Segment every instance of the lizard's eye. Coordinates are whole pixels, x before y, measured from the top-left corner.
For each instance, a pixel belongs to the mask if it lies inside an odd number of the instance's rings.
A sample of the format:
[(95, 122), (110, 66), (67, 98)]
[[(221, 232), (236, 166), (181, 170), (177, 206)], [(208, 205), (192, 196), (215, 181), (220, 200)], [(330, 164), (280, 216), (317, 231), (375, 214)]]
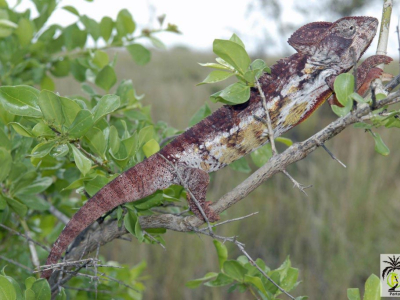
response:
[(350, 26), (350, 30), (353, 31), (354, 30), (354, 26), (352, 26), (354, 25)]

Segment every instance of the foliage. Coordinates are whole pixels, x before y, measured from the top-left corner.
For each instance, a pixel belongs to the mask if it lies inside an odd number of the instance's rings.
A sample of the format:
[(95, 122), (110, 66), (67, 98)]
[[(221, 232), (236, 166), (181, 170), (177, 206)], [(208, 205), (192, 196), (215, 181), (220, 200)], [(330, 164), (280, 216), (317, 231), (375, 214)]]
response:
[(203, 66), (216, 69), (217, 70), (211, 72), (199, 85), (219, 82), (235, 76), (239, 81), (230, 85), (221, 91), (219, 91), (210, 96), (210, 100), (213, 102), (219, 102), (232, 105), (246, 102), (250, 97), (250, 88), (255, 86), (255, 82), (266, 72), (270, 72), (269, 68), (263, 60), (257, 59), (251, 62), (250, 58), (241, 39), (234, 33), (230, 39), (230, 40), (215, 39), (213, 45), (213, 52), (220, 57), (216, 58), (217, 63), (211, 63), (199, 64)]
[[(245, 256), (240, 256), (235, 260), (228, 260), (228, 251), (225, 245), (214, 239), (214, 244), (217, 252), (220, 270), (220, 273), (212, 272), (208, 273), (203, 277), (187, 282), (186, 286), (190, 288), (196, 288), (203, 284), (209, 287), (215, 287), (230, 286), (228, 292), (232, 292), (236, 290), (242, 293), (248, 291), (257, 298), (272, 300), (283, 293), (265, 277), (259, 271)], [(272, 270), (266, 266), (265, 262), (258, 258), (255, 262), (269, 277), (286, 291), (289, 292), (299, 284), (298, 279), (299, 270), (291, 266), (291, 262), (289, 256), (278, 269)], [(296, 300), (307, 299), (307, 297), (297, 297)]]
[[(376, 275), (372, 274), (367, 280), (365, 284), (365, 291), (363, 299), (366, 300), (380, 300), (381, 298), (381, 284), (380, 279)], [(347, 294), (348, 300), (361, 300), (360, 292), (358, 288), (350, 288), (347, 290)]]
[[(354, 76), (347, 73), (339, 74), (334, 83), (334, 88), (336, 97), (342, 107), (334, 105), (330, 106), (335, 114), (341, 117), (351, 112), (354, 101), (360, 105), (373, 105), (373, 100), (371, 96), (365, 99), (355, 92), (354, 91)], [(363, 129), (369, 132), (373, 138), (375, 143), (375, 151), (380, 154), (385, 156), (389, 155), (390, 151), (383, 141), (379, 133), (374, 133), (371, 129), (375, 127), (376, 128), (383, 126), (387, 128), (393, 128), (395, 127), (400, 128), (400, 122), (399, 118), (400, 110), (393, 110), (387, 113), (387, 107), (372, 111), (371, 124), (363, 122), (356, 123), (354, 127)], [(380, 100), (386, 97), (384, 94), (377, 94), (375, 97), (375, 101)]]
[[(99, 23), (85, 15), (81, 15), (75, 6), (63, 6), (63, 10), (76, 16), (78, 21), (66, 27), (55, 24), (51, 25), (46, 23), (61, 1), (49, 0), (42, 1), (32, 0), (40, 16), (32, 19), (31, 11), (17, 12), (16, 7), (9, 7), (5, 1), (1, 1), (0, 58), (0, 156), (0, 222), (22, 233), (27, 229), (34, 239), (45, 244), (52, 244), (64, 226), (48, 210), (53, 207), (70, 217), (87, 198), (86, 193), (91, 196), (120, 173), (133, 166), (160, 149), (159, 141), (178, 132), (163, 122), (154, 123), (150, 115), (150, 107), (141, 103), (143, 96), (138, 96), (131, 80), (118, 80), (114, 69), (118, 55), (111, 57), (106, 49), (124, 46), (138, 65), (145, 65), (151, 59), (151, 52), (136, 41), (144, 38), (150, 40), (154, 46), (164, 48), (163, 43), (154, 35), (161, 31), (179, 32), (175, 25), (163, 26), (163, 18), (159, 19), (160, 29), (146, 29), (137, 34), (135, 20), (126, 9), (121, 10), (115, 20), (105, 16)], [(181, 187), (172, 187), (126, 207), (127, 212), (123, 218), (125, 227), (141, 241), (147, 243), (163, 242), (161, 235), (166, 230), (153, 230), (154, 241), (144, 234), (138, 223), (138, 216), (152, 214), (151, 207), (160, 205), (165, 202), (178, 201), (183, 192)], [(128, 293), (133, 299), (139, 299), (144, 288), (138, 276), (146, 266), (142, 263), (138, 268), (112, 270), (113, 276), (123, 280), (130, 278), (129, 285), (134, 286), (137, 292), (116, 283), (100, 284), (98, 290), (105, 289), (118, 297)], [(33, 269), (28, 247), (22, 247), (19, 241), (1, 228), (2, 250), (7, 249), (7, 257)], [(56, 88), (54, 78), (63, 77), (71, 75), (80, 83), (85, 96), (64, 96), (54, 92)], [(21, 282), (31, 274), (10, 264), (9, 269), (16, 281)], [(86, 279), (78, 277), (70, 281), (71, 287), (82, 287)], [(37, 249), (40, 262), (45, 260), (48, 252)], [(36, 299), (28, 284), (24, 293), (32, 299)], [(75, 297), (77, 291), (67, 290), (69, 297)], [(88, 47), (87, 42), (91, 38), (95, 43), (95, 47)], [(118, 210), (117, 216), (122, 219), (122, 212)], [(18, 287), (15, 293), (21, 293)], [(26, 222), (27, 228), (21, 225)]]

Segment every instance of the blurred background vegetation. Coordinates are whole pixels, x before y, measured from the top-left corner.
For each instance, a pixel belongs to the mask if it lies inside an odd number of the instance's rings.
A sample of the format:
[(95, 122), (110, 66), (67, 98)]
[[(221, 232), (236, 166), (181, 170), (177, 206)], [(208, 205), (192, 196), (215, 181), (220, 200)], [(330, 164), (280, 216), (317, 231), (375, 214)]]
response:
[[(398, 231), (400, 180), (397, 175), (400, 170), (400, 157), (398, 150), (400, 139), (397, 129), (378, 131), (391, 150), (391, 154), (386, 157), (376, 154), (372, 137), (359, 129), (349, 128), (327, 144), (328, 148), (347, 165), (347, 170), (331, 159), (324, 150), (319, 149), (302, 161), (289, 167), (289, 171), (300, 183), (314, 186), (307, 190), (308, 198), (292, 186), (291, 182), (279, 173), (223, 215), (223, 219), (238, 217), (254, 212), (260, 212), (249, 219), (225, 225), (218, 229), (219, 233), (226, 236), (237, 235), (254, 258), (261, 257), (272, 269), (277, 267), (290, 254), (293, 266), (299, 268), (301, 284), (295, 291), (296, 295), (307, 295), (312, 299), (345, 299), (347, 287), (362, 287), (370, 273), (379, 274), (379, 253), (399, 253), (397, 237)], [(146, 289), (143, 299), (249, 299), (250, 295), (237, 293), (227, 294), (227, 288), (210, 288), (205, 286), (192, 290), (183, 286), (190, 279), (202, 277), (205, 273), (218, 270), (217, 256), (210, 238), (193, 234), (169, 232), (165, 236), (167, 251), (156, 245), (142, 245), (137, 242), (115, 241), (101, 249), (107, 259), (134, 264), (146, 260), (148, 266), (145, 273), (150, 277), (145, 281)], [(213, 54), (194, 52), (181, 47), (164, 52), (153, 51), (152, 61), (147, 66), (136, 66), (124, 52), (118, 53), (118, 63), (116, 69), (118, 78), (132, 78), (138, 94), (145, 93), (144, 103), (152, 106), (151, 110), (155, 121), (162, 120), (179, 129), (185, 129), (191, 117), (210, 95), (223, 87), (218, 85), (194, 86), (207, 76), (209, 70), (199, 66), (196, 62), (208, 62), (214, 59)], [(310, 119), (288, 132), (285, 136), (297, 141), (302, 141), (336, 118), (327, 105), (323, 105)], [(213, 179), (207, 198), (214, 201), (249, 176), (226, 168), (212, 175)], [(57, 90), (62, 94), (68, 94), (79, 90), (79, 85), (72, 79), (57, 85)], [(233, 259), (240, 254), (234, 246), (227, 244)], [(393, 62), (387, 70), (396, 75), (398, 63)], [(277, 58), (266, 58), (267, 64), (272, 65)]]

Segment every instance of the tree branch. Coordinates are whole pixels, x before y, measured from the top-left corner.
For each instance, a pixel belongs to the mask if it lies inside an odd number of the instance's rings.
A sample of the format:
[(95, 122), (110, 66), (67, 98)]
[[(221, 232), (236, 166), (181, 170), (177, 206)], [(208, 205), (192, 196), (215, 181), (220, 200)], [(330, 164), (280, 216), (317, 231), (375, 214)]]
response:
[[(219, 200), (212, 204), (211, 207), (215, 212), (219, 214), (243, 199), (250, 193), (264, 182), (275, 174), (284, 170), (291, 164), (301, 160), (317, 149), (320, 145), (333, 138), (346, 128), (354, 123), (359, 122), (362, 117), (367, 115), (372, 111), (370, 107), (360, 107), (356, 110), (343, 117), (339, 118), (311, 137), (302, 142), (294, 144), (283, 152), (273, 157), (264, 165), (231, 191), (222, 196)], [(87, 234), (80, 235), (80, 242), (75, 244), (69, 251), (66, 256), (66, 260), (78, 260), (84, 248), (86, 248), (87, 253), (95, 250), (98, 244), (103, 245), (129, 232), (123, 226), (118, 228), (118, 221), (111, 219), (106, 221), (93, 231), (90, 231), (90, 241)], [(163, 228), (180, 232), (185, 232), (192, 231), (192, 228), (200, 226), (205, 222), (194, 216), (185, 217), (168, 214), (161, 215), (145, 216), (140, 217), (140, 224), (143, 229), (150, 228)], [(400, 102), (400, 91), (391, 94), (386, 98), (377, 102), (376, 109), (380, 108), (388, 104), (392, 104)]]

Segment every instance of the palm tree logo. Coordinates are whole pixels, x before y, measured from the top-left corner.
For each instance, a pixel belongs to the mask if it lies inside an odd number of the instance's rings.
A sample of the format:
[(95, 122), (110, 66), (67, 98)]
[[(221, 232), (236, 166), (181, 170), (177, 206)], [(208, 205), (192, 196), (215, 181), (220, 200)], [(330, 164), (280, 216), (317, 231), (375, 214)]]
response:
[(388, 264), (390, 265), (382, 271), (382, 276), (383, 280), (387, 275), (387, 283), (390, 288), (389, 291), (394, 292), (397, 287), (398, 287), (399, 283), (399, 281), (396, 273), (395, 272), (396, 270), (400, 270), (400, 256), (396, 258), (393, 254), (393, 258), (389, 257), (388, 256), (389, 261), (382, 261)]

